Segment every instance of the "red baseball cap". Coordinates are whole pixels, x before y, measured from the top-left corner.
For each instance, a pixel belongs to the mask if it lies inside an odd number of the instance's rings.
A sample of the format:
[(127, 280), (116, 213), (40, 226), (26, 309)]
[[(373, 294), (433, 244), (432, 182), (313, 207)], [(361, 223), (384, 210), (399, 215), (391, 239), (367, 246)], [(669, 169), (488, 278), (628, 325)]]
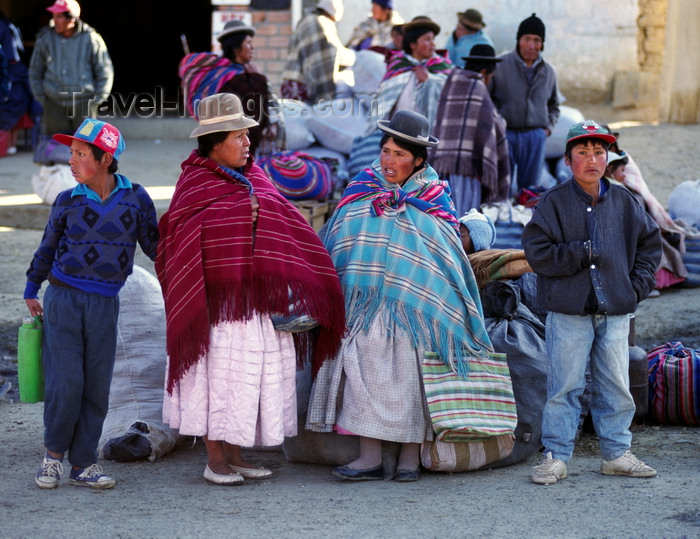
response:
[(62, 144), (70, 146), (73, 140), (77, 140), (91, 144), (112, 155), (116, 160), (124, 150), (126, 146), (122, 136), (118, 129), (110, 124), (100, 120), (86, 118), (73, 136), (62, 134), (53, 135), (53, 139)]
[(567, 144), (571, 141), (587, 137), (599, 138), (610, 144), (616, 141), (616, 137), (609, 132), (605, 127), (603, 127), (592, 120), (588, 120), (572, 125), (569, 130), (566, 139)]
[(54, 4), (46, 9), (50, 12), (55, 14), (68, 12), (71, 15), (76, 18), (80, 17), (81, 10), (80, 6), (77, 1), (73, 0), (56, 0)]

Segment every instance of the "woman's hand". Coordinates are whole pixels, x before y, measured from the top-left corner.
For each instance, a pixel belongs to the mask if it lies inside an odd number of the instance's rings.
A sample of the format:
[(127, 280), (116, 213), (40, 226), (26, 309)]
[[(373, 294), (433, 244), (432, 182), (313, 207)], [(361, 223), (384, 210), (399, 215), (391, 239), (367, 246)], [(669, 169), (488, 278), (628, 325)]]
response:
[(259, 203), (258, 199), (255, 195), (251, 195), (252, 209), (252, 222), (255, 224), (257, 220), (259, 207)]
[(34, 317), (43, 315), (43, 310), (42, 306), (40, 302), (37, 298), (30, 298), (25, 300), (27, 306), (31, 315)]
[(248, 73), (260, 73), (259, 69), (256, 65), (251, 62), (247, 62), (244, 66), (245, 72)]
[(419, 82), (424, 82), (428, 79), (429, 73), (426, 67), (422, 66), (416, 66), (412, 68)]

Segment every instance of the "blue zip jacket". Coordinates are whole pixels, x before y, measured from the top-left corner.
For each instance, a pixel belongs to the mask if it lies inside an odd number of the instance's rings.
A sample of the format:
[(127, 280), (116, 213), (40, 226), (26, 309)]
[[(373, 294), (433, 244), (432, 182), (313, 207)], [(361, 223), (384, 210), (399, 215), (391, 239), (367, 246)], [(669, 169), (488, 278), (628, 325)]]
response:
[(550, 311), (573, 315), (599, 314), (618, 315), (634, 312), (639, 301), (647, 297), (655, 285), (655, 272), (660, 263), (662, 248), (658, 226), (642, 207), (627, 190), (602, 179), (607, 189), (599, 198), (596, 205), (592, 207), (592, 199), (574, 180), (570, 179), (546, 192), (535, 207), (533, 218), (524, 228), (522, 242), (528, 262), (538, 276), (538, 300)]

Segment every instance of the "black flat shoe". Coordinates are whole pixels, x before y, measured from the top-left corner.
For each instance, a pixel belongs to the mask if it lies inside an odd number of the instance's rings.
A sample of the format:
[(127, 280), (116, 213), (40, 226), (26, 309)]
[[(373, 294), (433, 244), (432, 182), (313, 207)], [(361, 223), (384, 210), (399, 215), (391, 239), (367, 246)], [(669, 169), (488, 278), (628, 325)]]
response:
[(417, 481), (420, 477), (420, 468), (413, 470), (398, 469), (394, 478), (395, 481), (400, 482), (412, 482)]
[(332, 471), (333, 475), (342, 479), (347, 480), (361, 481), (366, 480), (383, 480), (383, 464), (376, 467), (367, 469), (352, 469), (346, 466), (335, 467)]

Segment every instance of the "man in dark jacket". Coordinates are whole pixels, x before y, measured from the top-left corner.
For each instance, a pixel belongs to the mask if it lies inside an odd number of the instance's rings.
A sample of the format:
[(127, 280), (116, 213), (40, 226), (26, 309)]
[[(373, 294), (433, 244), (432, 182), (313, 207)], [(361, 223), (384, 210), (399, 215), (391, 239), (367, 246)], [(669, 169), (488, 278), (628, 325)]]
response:
[(47, 136), (59, 133), (73, 133), (81, 124), (85, 117), (96, 117), (97, 106), (109, 97), (113, 80), (113, 65), (102, 37), (91, 27), (80, 20), (81, 7), (75, 0), (57, 0), (47, 10), (53, 14), (53, 28), (39, 35), (30, 63), (30, 84), (34, 96), (44, 107), (43, 131)]
[(528, 263), (538, 275), (539, 301), (547, 308), (546, 339), (549, 367), (547, 394), (548, 399), (543, 412), (542, 431), (545, 459), (532, 476), (532, 481), (539, 484), (550, 484), (566, 477), (566, 464), (572, 456), (580, 412), (579, 398), (586, 386), (586, 371), (589, 366), (592, 378), (591, 415), (599, 438), (602, 461), (600, 469), (603, 474), (637, 477), (653, 477), (657, 472), (629, 452), (632, 437), (629, 428), (635, 412), (635, 405), (629, 390), (628, 368), (629, 360), (629, 315), (654, 287), (656, 270), (661, 258), (661, 241), (657, 225), (627, 190), (608, 181), (604, 176), (607, 164), (607, 148), (616, 138), (592, 120), (573, 125), (568, 133), (565, 160), (574, 177), (546, 192), (536, 206), (532, 220), (525, 226), (522, 241)]
[(544, 48), (545, 24), (534, 14), (520, 23), (516, 37), (517, 43), (516, 49), (501, 56), (502, 61), (490, 83), (489, 88), (493, 102), (507, 123), (507, 137), (511, 162), (511, 176), (517, 176), (517, 189), (539, 185), (545, 157), (545, 139), (551, 134), (560, 114), (556, 74), (553, 67), (543, 59), (541, 53)]

